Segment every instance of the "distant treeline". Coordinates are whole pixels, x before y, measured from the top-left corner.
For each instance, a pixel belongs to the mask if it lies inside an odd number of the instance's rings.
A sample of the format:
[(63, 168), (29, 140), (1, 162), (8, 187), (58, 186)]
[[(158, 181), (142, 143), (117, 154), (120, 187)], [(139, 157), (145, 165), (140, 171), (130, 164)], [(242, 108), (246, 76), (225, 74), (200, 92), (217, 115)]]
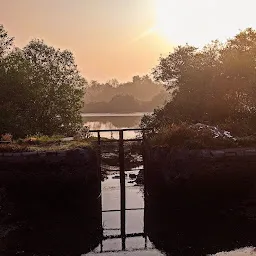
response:
[(152, 111), (159, 106), (163, 105), (169, 97), (169, 95), (165, 90), (163, 86), (159, 83), (154, 82), (147, 76), (142, 77), (134, 76), (133, 81), (124, 83), (120, 83), (115, 79), (110, 80), (106, 83), (99, 83), (96, 81), (91, 81), (86, 91), (84, 99), (84, 105), (83, 112), (94, 112), (92, 113), (103, 112), (123, 113), (132, 112), (148, 112)]

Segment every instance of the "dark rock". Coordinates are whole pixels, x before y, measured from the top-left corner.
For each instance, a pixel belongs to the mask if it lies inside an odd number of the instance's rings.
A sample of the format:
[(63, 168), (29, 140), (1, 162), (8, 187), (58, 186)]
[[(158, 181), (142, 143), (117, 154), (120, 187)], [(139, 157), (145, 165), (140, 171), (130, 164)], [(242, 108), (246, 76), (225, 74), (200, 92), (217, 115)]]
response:
[(129, 174), (129, 178), (132, 179), (136, 179), (137, 175), (135, 174)]

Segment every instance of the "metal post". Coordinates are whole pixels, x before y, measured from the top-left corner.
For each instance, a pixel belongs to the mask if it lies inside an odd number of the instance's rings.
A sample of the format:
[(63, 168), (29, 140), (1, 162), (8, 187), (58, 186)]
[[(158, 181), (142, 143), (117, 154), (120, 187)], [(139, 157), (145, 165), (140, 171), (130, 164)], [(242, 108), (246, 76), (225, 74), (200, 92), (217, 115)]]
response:
[(143, 132), (143, 138), (142, 142), (143, 160), (143, 174), (144, 192), (144, 231), (145, 245), (145, 249), (147, 249), (147, 234), (146, 221), (147, 199), (147, 168), (146, 151), (146, 137), (144, 129)]
[(120, 195), (121, 217), (121, 230), (122, 246), (122, 250), (125, 250), (126, 246), (125, 245), (126, 234), (125, 227), (125, 211), (126, 205), (125, 186), (125, 175), (124, 156), (124, 147), (123, 132), (121, 129), (119, 132), (119, 156), (120, 174)]
[[(99, 200), (101, 215), (101, 223), (102, 239), (103, 237), (103, 231), (102, 214), (102, 196), (101, 179), (102, 176), (101, 171), (101, 140), (100, 131), (97, 132), (98, 137), (97, 135), (98, 141), (98, 173), (99, 189), (100, 195)], [(103, 252), (103, 242), (101, 238), (100, 247), (100, 251)]]

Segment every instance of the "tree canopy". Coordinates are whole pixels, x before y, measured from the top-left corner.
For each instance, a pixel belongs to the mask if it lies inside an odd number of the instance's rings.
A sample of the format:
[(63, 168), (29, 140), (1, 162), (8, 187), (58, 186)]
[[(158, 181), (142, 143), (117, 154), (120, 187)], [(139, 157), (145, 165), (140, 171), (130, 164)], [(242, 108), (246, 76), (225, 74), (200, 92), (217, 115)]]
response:
[(0, 57), (1, 57), (5, 54), (11, 49), (13, 42), (14, 38), (13, 37), (9, 37), (7, 32), (4, 28), (3, 25), (0, 24)]
[(145, 116), (142, 122), (142, 126), (148, 126), (159, 127), (166, 124), (186, 122), (189, 123), (195, 123), (199, 122), (221, 126), (229, 129), (236, 133), (243, 132), (252, 133), (256, 127), (256, 45), (256, 30), (249, 28), (237, 34), (234, 38), (228, 40), (225, 44), (215, 41), (201, 49), (189, 45), (179, 46), (171, 53), (166, 57), (161, 57), (157, 66), (153, 72), (154, 78), (159, 82), (163, 83), (165, 87), (172, 95), (172, 99), (162, 109), (156, 109), (152, 116)]
[(75, 63), (74, 57), (72, 53), (66, 50), (62, 50), (49, 46), (44, 42), (40, 40), (33, 40), (21, 50), (17, 48), (8, 52), (13, 40), (9, 40), (6, 32), (4, 32), (5, 37), (0, 37), (0, 47), (5, 54), (0, 55), (0, 133), (11, 133), (18, 138), (37, 133), (41, 133), (46, 135), (59, 134), (71, 134), (79, 128), (82, 121), (80, 111), (83, 103), (82, 99), (86, 82), (79, 72)]

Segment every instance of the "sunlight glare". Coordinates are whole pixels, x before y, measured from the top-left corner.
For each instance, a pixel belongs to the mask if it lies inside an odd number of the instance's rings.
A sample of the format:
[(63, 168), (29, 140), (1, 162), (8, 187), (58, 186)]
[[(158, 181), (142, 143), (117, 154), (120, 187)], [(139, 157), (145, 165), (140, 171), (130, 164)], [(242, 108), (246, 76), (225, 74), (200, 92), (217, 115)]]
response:
[(178, 39), (180, 42), (180, 37), (178, 25), (177, 23), (178, 17), (176, 17), (177, 13), (175, 15), (175, 11), (177, 12), (178, 8), (177, 3), (177, 1), (163, 0), (156, 0), (155, 3), (155, 12), (156, 18), (155, 16), (156, 22), (156, 31), (160, 34), (158, 35), (162, 36), (171, 43)]

